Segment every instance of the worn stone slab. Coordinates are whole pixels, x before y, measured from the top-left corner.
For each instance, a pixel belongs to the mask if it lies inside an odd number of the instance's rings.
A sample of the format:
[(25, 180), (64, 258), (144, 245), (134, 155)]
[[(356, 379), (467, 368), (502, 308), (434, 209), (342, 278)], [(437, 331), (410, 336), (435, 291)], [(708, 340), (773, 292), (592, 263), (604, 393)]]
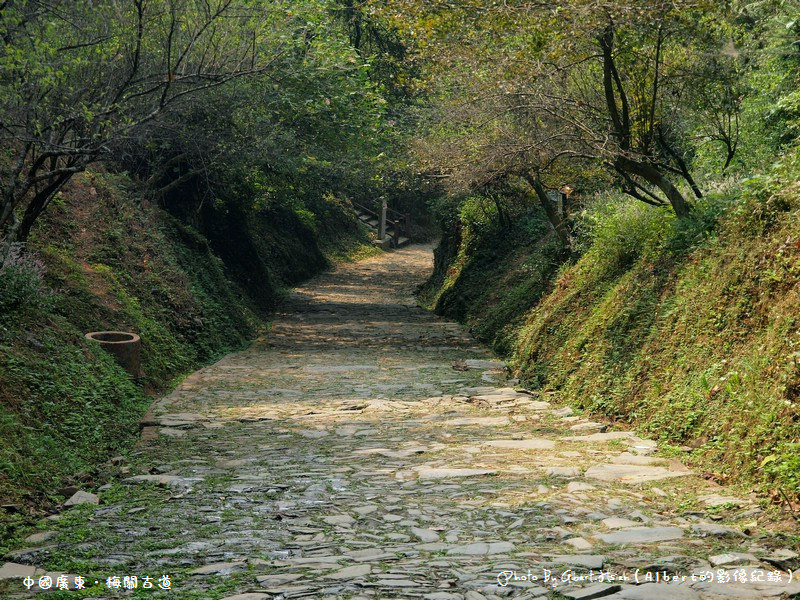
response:
[(79, 490), (68, 499), (63, 505), (66, 507), (76, 506), (82, 504), (86, 504), (99, 505), (100, 499), (97, 495), (87, 492)]
[(581, 537), (569, 538), (571, 539), (564, 540), (564, 543), (569, 545), (579, 550), (588, 550), (592, 548), (592, 544), (585, 539)]
[(123, 480), (123, 483), (134, 483), (151, 482), (163, 485), (174, 485), (184, 483), (185, 478), (173, 475), (157, 474), (146, 474), (144, 475), (139, 475), (127, 478)]
[(327, 579), (338, 579), (336, 580), (352, 579), (369, 575), (372, 569), (370, 565), (356, 565), (343, 568), (333, 573), (328, 574), (321, 576)]
[(339, 515), (328, 515), (322, 517), (322, 521), (330, 525), (337, 525), (348, 526), (353, 524), (357, 521), (353, 517), (347, 514), (341, 514)]
[(458, 418), (446, 420), (442, 422), (442, 426), (468, 426), (472, 425), (489, 426), (500, 426), (509, 424), (510, 420), (506, 417), (471, 417), (467, 418)]
[(469, 544), (451, 547), (448, 551), (448, 554), (459, 555), (490, 555), (507, 553), (514, 551), (515, 545), (509, 542), (502, 541), (500, 542), (476, 542)]
[(600, 423), (594, 422), (585, 422), (576, 424), (569, 427), (570, 430), (577, 433), (600, 432), (604, 431), (606, 426)]
[(618, 529), (622, 528), (635, 527), (641, 524), (638, 522), (623, 518), (617, 517), (610, 517), (601, 521), (601, 523), (610, 529)]
[(588, 491), (596, 489), (594, 485), (585, 482), (579, 481), (572, 481), (567, 485), (566, 490), (569, 493), (574, 493)]
[(609, 600), (701, 600), (701, 595), (687, 585), (675, 584), (647, 583), (642, 585), (629, 587), (611, 596), (606, 597)]
[(256, 581), (263, 586), (266, 587), (274, 585), (279, 585), (293, 582), (306, 577), (302, 574), (298, 574), (284, 573), (285, 574), (264, 575), (256, 577)]
[(467, 477), (490, 475), (494, 475), (498, 472), (493, 469), (448, 468), (431, 468), (415, 467), (414, 470), (418, 472), (418, 477), (423, 480), (430, 479), (462, 478)]
[(607, 544), (642, 544), (659, 542), (680, 539), (684, 536), (684, 532), (681, 528), (675, 527), (637, 527), (635, 528), (625, 529), (610, 533), (600, 534), (597, 537)]
[(658, 458), (625, 452), (613, 457), (610, 462), (614, 464), (647, 466), (658, 465), (662, 465), (667, 461)]
[(556, 477), (576, 477), (580, 475), (580, 470), (578, 467), (562, 466), (553, 466), (545, 468), (545, 474)]
[(700, 592), (701, 596), (758, 600), (770, 598), (794, 597), (800, 593), (800, 582), (794, 580), (788, 584), (788, 575), (782, 577), (782, 582), (758, 582), (736, 583), (733, 576), (736, 569), (726, 570), (730, 582), (720, 583), (716, 581), (696, 582), (689, 584), (692, 589)]
[(747, 553), (725, 553), (723, 554), (715, 555), (708, 558), (710, 564), (715, 567), (730, 565), (744, 565), (757, 564), (757, 560), (754, 555)]
[(410, 531), (416, 537), (421, 541), (425, 543), (430, 543), (437, 542), (441, 539), (438, 533), (432, 530), (423, 528), (412, 527)]
[(584, 472), (585, 477), (610, 482), (616, 482), (636, 484), (665, 479), (685, 476), (691, 474), (689, 471), (673, 471), (664, 467), (623, 464), (599, 464), (591, 467)]
[(190, 571), (190, 574), (197, 575), (226, 575), (238, 570), (244, 569), (246, 566), (246, 562), (221, 562), (219, 563), (213, 563), (196, 568)]
[(247, 593), (239, 594), (222, 598), (222, 600), (268, 600), (270, 597), (270, 595), (263, 593), (259, 593)]
[(495, 360), (468, 359), (463, 362), (469, 369), (480, 370), (488, 369), (489, 370), (501, 370), (506, 367), (505, 363), (501, 361)]
[(565, 441), (590, 443), (593, 442), (603, 442), (624, 439), (634, 437), (634, 433), (629, 432), (616, 431), (614, 432), (595, 433), (590, 435), (570, 436), (566, 436), (560, 439)]
[(26, 577), (31, 577), (38, 573), (43, 573), (45, 572), (33, 566), (9, 562), (5, 562), (0, 568), (0, 580), (15, 579), (22, 579)]
[(56, 531), (43, 531), (45, 532), (40, 532), (30, 535), (25, 538), (25, 542), (32, 544), (37, 544), (42, 543), (49, 540), (58, 535)]
[(533, 438), (531, 439), (514, 440), (508, 439), (489, 440), (482, 442), (482, 444), (498, 448), (525, 450), (549, 450), (555, 448), (555, 442), (551, 440), (539, 438)]
[(698, 499), (705, 505), (712, 508), (722, 507), (728, 505), (732, 507), (740, 507), (748, 503), (744, 500), (732, 496), (728, 496), (717, 494), (702, 495)]
[(586, 587), (575, 589), (567, 589), (559, 590), (561, 595), (572, 600), (591, 600), (599, 598), (607, 597), (617, 592), (622, 588), (618, 585), (600, 584), (593, 584)]
[(551, 555), (545, 556), (548, 560), (543, 564), (553, 566), (564, 565), (588, 569), (601, 570), (605, 562), (605, 556), (601, 555), (591, 555), (581, 554), (579, 555)]

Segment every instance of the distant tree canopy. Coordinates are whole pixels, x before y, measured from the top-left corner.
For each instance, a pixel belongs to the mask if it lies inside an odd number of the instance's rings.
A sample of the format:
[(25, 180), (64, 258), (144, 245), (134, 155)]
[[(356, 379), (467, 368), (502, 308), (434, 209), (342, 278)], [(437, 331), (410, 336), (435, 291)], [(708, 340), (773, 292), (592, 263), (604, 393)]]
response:
[(95, 0), (7, 0), (0, 3), (0, 146), (0, 238), (5, 248), (28, 237), (34, 223), (70, 177), (98, 158), (111, 158), (144, 178), (161, 195), (199, 177), (207, 184), (245, 177), (262, 195), (252, 202), (264, 202), (284, 190), (294, 194), (292, 180), (315, 184), (321, 194), (337, 182), (365, 181), (376, 176), (397, 134), (386, 93), (394, 103), (405, 101), (401, 47), (396, 39), (365, 16), (353, 21), (354, 4), (335, 0)]
[[(693, 199), (704, 195), (695, 171), (696, 153), (717, 154), (718, 170), (729, 169), (740, 146), (742, 105), (748, 85), (742, 73), (755, 64), (749, 30), (754, 24), (743, 17), (757, 12), (762, 24), (771, 10), (785, 15), (797, 10), (796, 2), (729, 3), (706, 0), (574, 0), (559, 2), (512, 0), (500, 2), (395, 0), (376, 4), (375, 10), (395, 26), (426, 67), (426, 84), (430, 102), (424, 126), (416, 144), (416, 156), (423, 171), (446, 182), (452, 190), (480, 190), (511, 178), (528, 182), (532, 194), (546, 204), (543, 193), (569, 182), (599, 187), (614, 185), (633, 198), (655, 206), (670, 206), (679, 217), (690, 213)], [(563, 223), (553, 222), (556, 231), (564, 229)]]
[[(420, 175), (458, 192), (514, 187), (542, 205), (565, 247), (571, 245), (568, 213), (551, 210), (551, 193), (566, 184), (586, 190), (615, 186), (637, 200), (686, 216), (702, 194), (706, 174), (729, 170), (741, 161), (743, 140), (770, 135), (776, 144), (790, 142), (800, 131), (800, 102), (793, 73), (800, 62), (799, 0), (718, 1), (712, 0), (461, 0), (0, 0), (0, 247), (26, 240), (34, 223), (70, 177), (105, 156), (144, 180), (161, 199), (191, 187), (217, 199), (226, 193), (255, 208), (274, 202), (295, 203), (302, 212), (306, 199), (331, 193), (365, 198), (408, 193)], [(758, 86), (761, 105), (748, 94)]]

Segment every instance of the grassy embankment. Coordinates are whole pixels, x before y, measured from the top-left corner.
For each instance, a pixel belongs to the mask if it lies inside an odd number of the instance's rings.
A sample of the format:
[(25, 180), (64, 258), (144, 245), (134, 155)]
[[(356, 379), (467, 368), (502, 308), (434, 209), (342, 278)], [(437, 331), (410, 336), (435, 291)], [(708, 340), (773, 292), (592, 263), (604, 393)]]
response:
[(719, 481), (758, 482), (768, 491), (780, 489), (797, 499), (800, 489), (800, 210), (800, 158), (788, 155), (771, 175), (728, 186), (708, 196), (687, 220), (677, 221), (671, 213), (618, 197), (590, 200), (578, 223), (579, 258), (560, 265), (550, 242), (537, 243), (539, 232), (525, 230), (525, 223), (542, 221), (541, 216), (529, 215), (508, 232), (491, 222), (476, 225), (462, 219), (461, 234), (446, 236), (437, 261), (437, 272), (422, 296), (441, 313), (458, 317), (509, 359), (530, 384), (555, 391), (561, 401), (629, 424), (669, 445), (693, 448), (686, 457)]
[[(238, 223), (236, 244), (249, 246), (250, 279), (245, 261), (224, 263), (203, 235), (140, 198), (141, 193), (127, 177), (98, 172), (79, 175), (60, 196), (30, 242), (31, 255), (3, 270), (0, 293), (0, 503), (45, 506), (62, 499), (55, 491), (66, 484), (91, 487), (106, 460), (131, 447), (153, 395), (169, 388), (185, 373), (247, 343), (266, 323), (265, 316), (287, 286), (325, 267), (331, 254), (341, 259), (366, 247), (364, 233), (356, 226), (315, 232), (306, 218), (280, 206)], [(133, 382), (110, 356), (83, 338), (85, 332), (108, 329), (133, 331), (141, 334), (144, 378)], [(334, 222), (356, 221), (343, 204), (330, 203), (328, 210), (342, 212)], [(224, 251), (224, 234), (217, 237), (218, 247)], [(5, 513), (10, 520), (25, 518)]]

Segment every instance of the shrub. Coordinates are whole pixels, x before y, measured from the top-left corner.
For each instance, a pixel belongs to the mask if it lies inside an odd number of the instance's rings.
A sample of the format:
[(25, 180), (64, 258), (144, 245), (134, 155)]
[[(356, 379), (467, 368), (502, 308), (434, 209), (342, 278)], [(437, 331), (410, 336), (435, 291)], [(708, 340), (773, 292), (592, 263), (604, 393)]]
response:
[(21, 244), (12, 244), (8, 256), (0, 268), (0, 319), (6, 318), (16, 311), (28, 307), (40, 307), (49, 294), (43, 282), (44, 270), (44, 263), (37, 257), (25, 251)]

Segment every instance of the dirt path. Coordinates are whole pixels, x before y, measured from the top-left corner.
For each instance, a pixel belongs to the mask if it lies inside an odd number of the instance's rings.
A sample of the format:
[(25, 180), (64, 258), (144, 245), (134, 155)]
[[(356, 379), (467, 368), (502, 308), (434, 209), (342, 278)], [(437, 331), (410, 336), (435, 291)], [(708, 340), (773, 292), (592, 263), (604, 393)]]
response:
[[(758, 526), (759, 508), (693, 476), (678, 462), (660, 454), (654, 442), (606, 428), (506, 384), (496, 362), (457, 326), (417, 308), (411, 293), (431, 269), (431, 248), (416, 246), (340, 268), (297, 290), (267, 336), (247, 350), (193, 374), (174, 393), (157, 404), (146, 440), (121, 469), (118, 480), (98, 491), (101, 504), (82, 504), (43, 524), (42, 531), (2, 567), (21, 597), (33, 596), (17, 583), (29, 571), (35, 580), (44, 573), (81, 575), (90, 591), (65, 593), (64, 597), (209, 598), (414, 598), (479, 600), (485, 598), (625, 598), (664, 599), (780, 597), (784, 592), (800, 593), (800, 586), (775, 567), (792, 567), (797, 555), (774, 547), (772, 536)], [(161, 576), (170, 575), (171, 592), (158, 590)], [(665, 574), (681, 582), (662, 584)], [(145, 576), (155, 587), (144, 589)]]

